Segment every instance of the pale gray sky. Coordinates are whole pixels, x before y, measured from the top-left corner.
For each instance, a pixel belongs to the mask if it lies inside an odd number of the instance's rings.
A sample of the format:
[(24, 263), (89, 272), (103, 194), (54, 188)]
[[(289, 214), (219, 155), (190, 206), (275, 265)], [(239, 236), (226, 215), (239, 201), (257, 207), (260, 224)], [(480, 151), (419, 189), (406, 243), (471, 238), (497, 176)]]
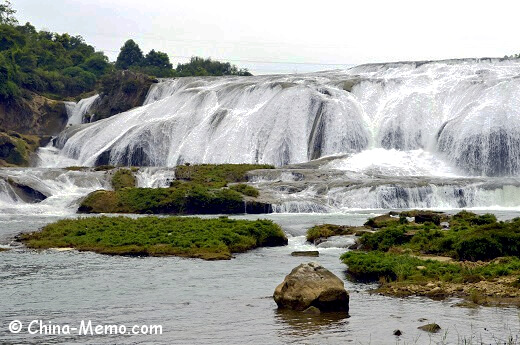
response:
[(469, 57), (498, 57), (520, 52), (520, 40), (518, 32), (518, 16), (520, 8), (518, 1), (444, 0), (429, 1), (409, 0), (382, 1), (376, 0), (336, 1), (308, 1), (276, 0), (246, 1), (224, 0), (212, 1), (108, 0), (12, 0), (20, 22), (30, 21), (36, 28), (81, 35), (99, 50), (103, 50), (113, 61), (125, 39), (133, 38), (146, 53), (152, 48), (167, 52), (174, 63), (186, 61), (189, 56), (208, 56), (233, 62), (240, 67), (249, 67), (254, 73), (301, 72), (339, 68), (343, 65), (404, 60), (418, 60)]

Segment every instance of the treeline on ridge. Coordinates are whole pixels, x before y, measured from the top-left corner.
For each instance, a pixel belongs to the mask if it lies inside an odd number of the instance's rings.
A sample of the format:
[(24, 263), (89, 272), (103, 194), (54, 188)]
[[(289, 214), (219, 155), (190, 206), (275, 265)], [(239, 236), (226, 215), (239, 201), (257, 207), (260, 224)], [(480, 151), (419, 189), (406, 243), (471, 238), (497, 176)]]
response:
[(104, 78), (109, 78), (115, 71), (128, 69), (156, 77), (196, 76), (251, 75), (246, 69), (239, 69), (231, 64), (193, 56), (188, 64), (179, 64), (175, 70), (167, 54), (153, 49), (145, 55), (137, 44), (132, 39), (125, 42), (115, 63), (111, 63), (106, 55), (85, 42), (81, 35), (73, 36), (66, 33), (61, 34), (42, 30), (38, 31), (30, 22), (20, 26), (14, 16), (15, 11), (9, 1), (0, 2), (0, 102), (11, 102), (23, 96), (28, 97), (25, 89), (53, 99), (64, 99), (78, 96), (95, 90)]

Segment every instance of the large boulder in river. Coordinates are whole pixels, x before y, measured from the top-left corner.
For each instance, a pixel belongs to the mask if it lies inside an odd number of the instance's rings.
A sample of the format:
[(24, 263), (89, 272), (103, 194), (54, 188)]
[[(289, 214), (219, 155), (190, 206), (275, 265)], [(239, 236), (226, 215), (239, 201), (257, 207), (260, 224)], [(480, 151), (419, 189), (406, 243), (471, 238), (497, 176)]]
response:
[(273, 297), (279, 308), (291, 309), (299, 311), (302, 311), (312, 306), (318, 308), (321, 312), (334, 311), (349, 312), (349, 296), (347, 291), (345, 290), (343, 281), (331, 272), (319, 264), (314, 262), (305, 264), (302, 264), (293, 269), (281, 284), (276, 287)]

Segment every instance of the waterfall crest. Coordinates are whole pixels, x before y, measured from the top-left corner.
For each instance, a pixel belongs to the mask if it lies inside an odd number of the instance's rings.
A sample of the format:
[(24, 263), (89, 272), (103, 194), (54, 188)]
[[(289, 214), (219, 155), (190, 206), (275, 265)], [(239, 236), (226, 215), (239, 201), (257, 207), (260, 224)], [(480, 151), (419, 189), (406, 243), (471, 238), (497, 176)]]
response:
[(330, 155), (359, 152), (377, 148), (402, 151), (419, 150), (427, 151), (467, 175), (485, 175), (490, 176), (517, 175), (520, 169), (520, 64), (517, 60), (455, 60), (435, 62), (362, 65), (348, 70), (299, 75), (244, 77), (195, 77), (163, 80), (151, 88), (143, 106), (95, 123), (63, 131), (59, 156), (78, 161), (77, 165), (90, 166), (103, 164), (171, 167), (183, 163), (267, 163), (279, 166), (303, 162)]

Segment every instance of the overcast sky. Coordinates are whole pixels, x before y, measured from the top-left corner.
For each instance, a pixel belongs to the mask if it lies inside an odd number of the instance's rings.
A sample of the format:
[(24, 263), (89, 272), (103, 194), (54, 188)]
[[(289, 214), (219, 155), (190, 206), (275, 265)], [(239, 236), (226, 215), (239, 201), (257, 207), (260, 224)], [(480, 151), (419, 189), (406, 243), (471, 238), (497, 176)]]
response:
[(195, 55), (231, 61), (240, 67), (248, 67), (255, 73), (298, 72), (339, 68), (352, 64), (406, 60), (417, 60), (468, 57), (501, 57), (520, 52), (520, 38), (518, 20), (520, 6), (517, 1), (490, 0), (382, 1), (371, 0), (341, 1), (309, 1), (267, 0), (253, 1), (217, 0), (213, 1), (105, 0), (11, 0), (21, 23), (29, 21), (38, 28), (81, 35), (98, 50), (103, 50), (113, 61), (125, 39), (133, 38), (141, 47), (145, 53), (153, 48), (169, 53), (174, 63), (186, 61), (187, 57)]

